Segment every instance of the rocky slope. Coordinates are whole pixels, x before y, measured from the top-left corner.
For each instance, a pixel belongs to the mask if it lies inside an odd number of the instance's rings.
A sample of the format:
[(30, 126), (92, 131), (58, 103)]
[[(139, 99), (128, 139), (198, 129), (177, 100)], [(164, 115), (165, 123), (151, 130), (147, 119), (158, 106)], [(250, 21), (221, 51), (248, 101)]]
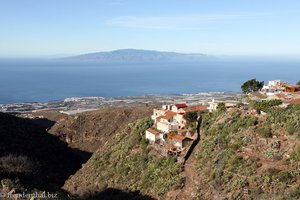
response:
[(203, 130), (203, 139), (197, 150), (194, 163), (195, 170), (194, 171), (194, 193), (192, 197), (206, 199), (300, 199), (300, 190), (299, 186), (300, 180), (300, 136), (300, 106), (291, 106), (287, 108), (270, 107), (266, 111), (267, 115), (254, 114), (246, 110), (238, 109), (233, 109), (224, 113), (220, 112), (213, 113), (205, 116)]
[(69, 143), (69, 146), (73, 148), (77, 148), (81, 150), (89, 152), (93, 152), (100, 148), (117, 132), (129, 123), (141, 118), (151, 115), (153, 106), (134, 106), (130, 107), (103, 107), (96, 111), (92, 111), (70, 116), (62, 114), (57, 111), (45, 111), (33, 113), (35, 117), (42, 115), (47, 119), (54, 122), (53, 126), (50, 126), (49, 133), (58, 136), (63, 140)]
[(180, 187), (182, 180), (179, 175), (182, 169), (180, 164), (179, 164), (172, 158), (161, 157), (155, 154), (155, 151), (149, 146), (146, 143), (143, 136), (145, 130), (152, 125), (153, 121), (148, 118), (146, 118), (129, 124), (123, 129), (113, 136), (110, 141), (107, 142), (102, 150), (96, 151), (91, 158), (76, 174), (66, 181), (65, 185), (63, 188), (73, 194), (90, 199), (92, 199), (97, 193), (107, 189), (108, 188), (117, 188), (122, 190), (141, 193), (143, 195), (149, 195), (156, 198), (162, 195), (172, 188)]

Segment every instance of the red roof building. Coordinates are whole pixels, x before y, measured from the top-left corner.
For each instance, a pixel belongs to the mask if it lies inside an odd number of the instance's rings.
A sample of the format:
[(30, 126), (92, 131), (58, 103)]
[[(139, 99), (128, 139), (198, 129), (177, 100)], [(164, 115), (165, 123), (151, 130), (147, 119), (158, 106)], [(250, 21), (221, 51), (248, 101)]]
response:
[(174, 106), (178, 109), (187, 107), (187, 104), (174, 104)]
[(147, 131), (155, 135), (159, 135), (160, 133), (157, 131), (151, 128), (148, 128)]

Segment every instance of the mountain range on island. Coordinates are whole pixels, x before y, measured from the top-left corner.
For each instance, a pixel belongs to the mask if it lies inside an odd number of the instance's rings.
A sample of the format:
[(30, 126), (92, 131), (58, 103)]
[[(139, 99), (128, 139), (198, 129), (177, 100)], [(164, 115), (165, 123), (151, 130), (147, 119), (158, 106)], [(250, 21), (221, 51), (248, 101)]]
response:
[(119, 50), (99, 52), (84, 54), (64, 58), (64, 59), (78, 61), (87, 61), (110, 62), (143, 62), (164, 61), (202, 61), (214, 59), (212, 56), (204, 55), (206, 54), (186, 53), (169, 52), (161, 51), (148, 50), (136, 49), (119, 49)]

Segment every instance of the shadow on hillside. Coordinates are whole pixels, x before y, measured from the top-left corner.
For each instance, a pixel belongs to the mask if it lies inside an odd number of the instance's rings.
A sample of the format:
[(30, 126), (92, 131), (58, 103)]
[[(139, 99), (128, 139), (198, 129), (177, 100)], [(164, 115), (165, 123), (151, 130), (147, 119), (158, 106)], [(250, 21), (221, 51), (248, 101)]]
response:
[(45, 129), (48, 129), (52, 127), (56, 122), (54, 121), (52, 121), (46, 118), (36, 118), (34, 119), (30, 119), (32, 123), (33, 123)]
[(155, 199), (149, 196), (140, 194), (139, 192), (135, 192), (125, 191), (113, 188), (108, 188), (103, 191), (86, 197), (86, 199), (93, 200), (121, 200), (119, 199), (126, 200), (153, 200)]
[[(68, 147), (67, 143), (63, 142), (59, 138), (48, 133), (43, 126), (37, 125), (35, 121), (28, 119), (19, 118), (8, 114), (0, 113), (0, 175), (0, 179), (8, 178), (13, 179), (19, 179), (24, 186), (28, 188), (37, 188), (37, 189), (50, 191), (59, 189), (69, 177), (71, 175), (75, 174), (77, 170), (81, 168), (82, 164), (86, 162), (91, 157), (91, 153), (86, 152)], [(44, 122), (44, 124), (50, 125), (50, 122)]]

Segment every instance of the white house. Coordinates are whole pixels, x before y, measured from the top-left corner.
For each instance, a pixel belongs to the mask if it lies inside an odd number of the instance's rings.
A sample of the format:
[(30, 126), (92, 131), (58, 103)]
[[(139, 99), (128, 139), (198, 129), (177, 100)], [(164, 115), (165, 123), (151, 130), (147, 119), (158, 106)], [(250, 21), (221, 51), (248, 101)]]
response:
[(225, 103), (225, 107), (228, 108), (234, 107), (241, 102), (232, 100), (221, 101), (217, 101), (213, 99), (211, 102), (208, 102), (209, 106), (208, 108), (209, 112), (211, 112), (215, 110), (217, 110), (218, 104), (221, 103)]
[(279, 93), (283, 93), (285, 90), (286, 89), (285, 86), (287, 83), (288, 82), (284, 82), (280, 80), (272, 80), (274, 81), (269, 81), (267, 85), (264, 85), (262, 89), (260, 90), (265, 93), (269, 96), (270, 95), (278, 94)]
[(173, 106), (172, 104), (171, 110), (176, 113), (180, 110), (178, 109), (189, 107), (185, 104), (174, 104)]
[(145, 137), (149, 142), (150, 143), (154, 143), (160, 139), (161, 138), (160, 134), (161, 133), (151, 128), (148, 128), (145, 133)]
[(176, 147), (180, 148), (184, 148), (188, 143), (189, 142), (193, 140), (191, 139), (181, 135), (175, 134), (168, 134), (167, 136), (170, 144), (174, 145)]

